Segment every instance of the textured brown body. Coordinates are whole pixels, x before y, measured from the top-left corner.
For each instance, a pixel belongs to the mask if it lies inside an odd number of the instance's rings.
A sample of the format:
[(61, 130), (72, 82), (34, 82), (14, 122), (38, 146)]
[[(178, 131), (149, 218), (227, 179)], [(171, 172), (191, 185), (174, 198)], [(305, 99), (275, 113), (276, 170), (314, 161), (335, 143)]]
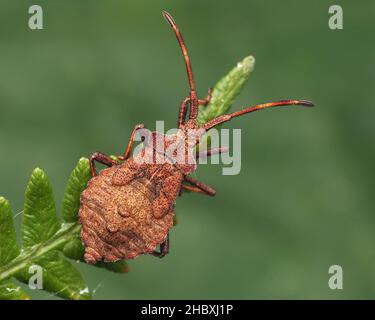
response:
[[(125, 163), (103, 170), (89, 181), (88, 187), (82, 194), (81, 198), (80, 221), (82, 225), (82, 239), (86, 247), (85, 260), (93, 263), (100, 260), (109, 261), (116, 261), (122, 259), (132, 259), (140, 255), (154, 252), (158, 244), (162, 243), (166, 238), (169, 230), (173, 225), (173, 209), (175, 200), (180, 191), (183, 176), (172, 164), (154, 165), (138, 165), (134, 162), (134, 158), (129, 158)], [(163, 198), (168, 198), (168, 203), (164, 203)]]
[[(85, 245), (85, 260), (91, 264), (101, 260), (108, 261), (116, 261), (122, 259), (132, 259), (141, 254), (151, 253), (161, 258), (167, 254), (169, 249), (169, 230), (173, 226), (174, 204), (182, 189), (214, 196), (216, 191), (207, 185), (189, 176), (196, 170), (196, 159), (228, 151), (225, 147), (204, 150), (196, 154), (192, 152), (205, 132), (236, 117), (267, 108), (292, 105), (313, 106), (311, 102), (303, 100), (285, 100), (255, 105), (232, 113), (219, 116), (209, 121), (203, 125), (199, 125), (197, 119), (199, 105), (206, 106), (212, 97), (210, 88), (205, 99), (198, 99), (196, 91), (189, 57), (181, 34), (170, 14), (164, 11), (163, 15), (172, 28), (179, 42), (184, 58), (187, 71), (190, 89), (189, 96), (184, 98), (181, 103), (178, 115), (178, 130), (176, 134), (170, 135), (165, 135), (155, 132), (145, 131), (143, 124), (136, 125), (133, 130), (126, 151), (118, 159), (125, 162), (120, 163), (107, 155), (97, 152), (90, 156), (90, 167), (93, 178), (89, 182), (86, 190), (81, 195), (81, 206), (79, 214), (82, 227), (82, 239)], [(178, 145), (178, 150), (184, 150), (183, 162), (172, 158), (176, 152), (167, 153), (160, 147), (160, 140), (166, 146)], [(135, 135), (138, 131), (141, 135), (144, 147), (137, 155), (131, 156)], [(95, 167), (95, 161), (109, 167), (98, 174)], [(160, 252), (154, 249), (160, 244)], [(147, 162), (141, 162), (142, 157)]]

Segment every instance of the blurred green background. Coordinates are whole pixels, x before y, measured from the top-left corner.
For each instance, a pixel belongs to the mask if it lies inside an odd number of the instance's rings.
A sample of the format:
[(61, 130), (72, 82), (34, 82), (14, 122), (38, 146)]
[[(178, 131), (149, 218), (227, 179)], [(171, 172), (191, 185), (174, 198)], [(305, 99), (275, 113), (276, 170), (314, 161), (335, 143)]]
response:
[[(161, 16), (162, 8), (170, 11), (180, 26), (188, 46), (200, 95), (246, 55), (253, 54), (256, 59), (255, 70), (233, 109), (237, 109), (252, 104), (288, 98), (310, 99), (318, 106), (313, 109), (294, 108), (264, 111), (236, 119), (224, 127), (242, 129), (242, 170), (238, 176), (222, 176), (220, 165), (201, 166), (196, 174), (199, 179), (217, 188), (216, 198), (187, 193), (177, 201), (176, 211), (181, 223), (171, 232), (171, 253), (162, 260), (147, 255), (130, 262), (131, 273), (119, 275), (82, 264), (78, 266), (97, 299), (240, 299), (277, 298), (310, 299), (375, 298), (375, 224), (374, 175), (375, 60), (374, 25), (375, 3), (371, 1), (249, 1), (156, 1), (38, 0), (44, 11), (44, 31), (31, 31), (28, 27), (28, 7), (35, 2), (1, 0), (0, 28), (0, 194), (9, 199), (15, 213), (22, 210), (24, 189), (33, 168), (39, 166), (49, 175), (59, 207), (67, 177), (78, 159), (97, 150), (110, 154), (120, 154), (126, 146), (133, 125), (142, 121), (153, 130), (156, 120), (165, 120), (170, 129), (175, 126), (179, 102), (188, 92), (185, 68), (175, 37)], [(333, 4), (342, 4), (344, 12), (344, 30), (333, 31), (328, 28), (328, 7)], [(344, 272), (344, 290), (328, 289), (328, 267), (335, 264), (342, 265)], [(41, 292), (31, 292), (33, 298), (55, 299), (52, 295)], [(21, 216), (15, 218), (19, 226)]]

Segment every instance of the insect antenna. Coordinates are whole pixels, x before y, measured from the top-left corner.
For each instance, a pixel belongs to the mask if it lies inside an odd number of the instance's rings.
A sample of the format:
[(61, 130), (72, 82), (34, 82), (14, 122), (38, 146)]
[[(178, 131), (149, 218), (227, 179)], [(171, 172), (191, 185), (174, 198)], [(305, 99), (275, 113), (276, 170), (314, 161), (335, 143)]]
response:
[(222, 123), (229, 121), (233, 118), (236, 117), (259, 110), (268, 108), (273, 107), (287, 106), (292, 105), (297, 105), (309, 107), (313, 107), (314, 105), (312, 102), (304, 100), (282, 100), (282, 101), (266, 103), (253, 106), (246, 108), (242, 110), (220, 116), (206, 123), (203, 127), (206, 131)]
[(180, 45), (185, 62), (189, 82), (190, 90), (190, 103), (191, 109), (189, 118), (194, 120), (197, 116), (198, 112), (198, 106), (199, 104), (196, 92), (195, 85), (193, 78), (192, 68), (185, 44), (182, 36), (173, 18), (167, 11), (163, 11), (162, 13), (164, 17), (169, 24), (172, 28)]

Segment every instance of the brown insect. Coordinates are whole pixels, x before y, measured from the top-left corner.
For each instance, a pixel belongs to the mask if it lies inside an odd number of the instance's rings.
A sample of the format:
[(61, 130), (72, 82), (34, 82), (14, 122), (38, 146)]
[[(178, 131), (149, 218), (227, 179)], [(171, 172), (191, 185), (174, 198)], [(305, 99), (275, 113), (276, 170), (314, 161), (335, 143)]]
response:
[[(204, 132), (224, 122), (229, 121), (233, 118), (265, 108), (291, 105), (314, 106), (311, 102), (303, 100), (286, 100), (256, 105), (233, 113), (222, 115), (210, 121), (199, 128), (197, 122), (198, 109), (199, 105), (207, 105), (212, 97), (210, 88), (205, 99), (198, 99), (193, 78), (192, 70), (188, 54), (181, 34), (170, 14), (164, 11), (163, 15), (173, 30), (181, 47), (186, 66), (190, 89), (190, 95), (183, 99), (179, 107), (178, 126), (179, 131), (175, 134), (167, 136), (160, 133), (146, 131), (143, 124), (139, 124), (134, 127), (125, 154), (118, 157), (119, 162), (100, 152), (93, 153), (90, 158), (90, 165), (92, 177), (81, 196), (80, 221), (82, 225), (82, 239), (85, 245), (85, 260), (89, 263), (94, 263), (101, 260), (108, 261), (116, 261), (122, 259), (132, 259), (141, 254), (146, 254), (150, 253), (158, 257), (164, 257), (169, 252), (169, 230), (173, 227), (174, 206), (176, 199), (182, 190), (187, 190), (206, 194), (211, 196), (215, 195), (215, 190), (207, 185), (188, 176), (197, 169), (195, 159), (191, 159), (192, 152)], [(165, 156), (157, 147), (156, 141), (161, 138), (168, 145), (176, 142), (186, 153), (187, 163), (178, 163)], [(141, 151), (135, 155), (131, 156), (135, 135), (140, 130), (144, 144)], [(224, 147), (205, 151), (207, 156), (227, 151)], [(110, 167), (102, 170), (97, 174), (95, 166), (95, 161)], [(187, 131), (205, 129), (198, 132), (193, 140), (187, 138)], [(141, 157), (152, 158), (151, 163), (139, 161)], [(159, 244), (161, 249), (156, 251)], [(189, 109), (188, 120), (186, 118)]]

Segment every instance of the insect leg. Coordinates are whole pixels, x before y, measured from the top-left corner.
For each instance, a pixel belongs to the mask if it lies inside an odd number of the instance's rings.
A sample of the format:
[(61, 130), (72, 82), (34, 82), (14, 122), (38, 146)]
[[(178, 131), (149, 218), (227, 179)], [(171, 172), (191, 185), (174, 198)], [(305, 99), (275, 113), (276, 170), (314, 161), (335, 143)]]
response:
[(185, 176), (184, 180), (194, 186), (189, 186), (182, 184), (182, 187), (183, 189), (195, 192), (201, 192), (207, 195), (214, 196), (216, 193), (216, 191), (211, 187), (191, 177)]
[(183, 99), (180, 105), (179, 111), (178, 124), (178, 128), (181, 128), (182, 126), (185, 122), (186, 114), (187, 114), (188, 104), (190, 99), (191, 98), (187, 97)]
[(94, 152), (90, 157), (90, 161), (89, 159), (91, 173), (93, 177), (97, 175), (95, 164), (95, 161), (110, 167), (114, 165), (118, 163), (115, 160), (108, 156), (104, 154), (99, 152)]
[(123, 156), (121, 156), (117, 157), (121, 160), (125, 160), (129, 158), (131, 153), (134, 142), (135, 135), (137, 131), (138, 130), (144, 128), (144, 125), (142, 124), (137, 124), (133, 129), (132, 133), (131, 134), (129, 142), (126, 150)]
[(189, 185), (182, 184), (181, 187), (181, 189), (191, 192), (206, 194), (203, 190), (197, 187), (196, 187)]
[(213, 148), (209, 150), (202, 151), (198, 153), (197, 152), (196, 158), (199, 159), (197, 158), (208, 157), (217, 154), (225, 153), (229, 151), (229, 148), (227, 147), (220, 147), (218, 148)]
[(160, 244), (160, 251), (155, 251), (151, 253), (153, 255), (157, 257), (162, 258), (167, 254), (169, 253), (170, 242), (169, 239), (169, 232), (165, 240), (165, 241)]
[[(190, 97), (187, 97), (183, 99), (180, 105), (178, 121), (178, 128), (181, 128), (182, 126), (185, 122), (188, 106), (188, 104), (190, 101)], [(206, 97), (203, 99), (198, 99), (199, 106), (200, 105), (202, 105), (207, 106), (211, 99), (212, 95), (212, 88), (209, 88)]]
[(285, 106), (294, 105), (298, 105), (310, 107), (314, 106), (311, 102), (304, 100), (282, 100), (282, 101), (266, 103), (253, 106), (244, 109), (239, 111), (234, 112), (229, 114), (225, 114), (214, 119), (210, 121), (203, 125), (203, 128), (207, 131), (212, 128), (222, 123), (229, 121), (233, 118), (236, 117), (259, 110), (268, 108), (273, 107)]
[(212, 88), (209, 88), (207, 92), (207, 94), (205, 98), (206, 99), (198, 99), (199, 104), (202, 105), (207, 106), (211, 100), (212, 96)]

